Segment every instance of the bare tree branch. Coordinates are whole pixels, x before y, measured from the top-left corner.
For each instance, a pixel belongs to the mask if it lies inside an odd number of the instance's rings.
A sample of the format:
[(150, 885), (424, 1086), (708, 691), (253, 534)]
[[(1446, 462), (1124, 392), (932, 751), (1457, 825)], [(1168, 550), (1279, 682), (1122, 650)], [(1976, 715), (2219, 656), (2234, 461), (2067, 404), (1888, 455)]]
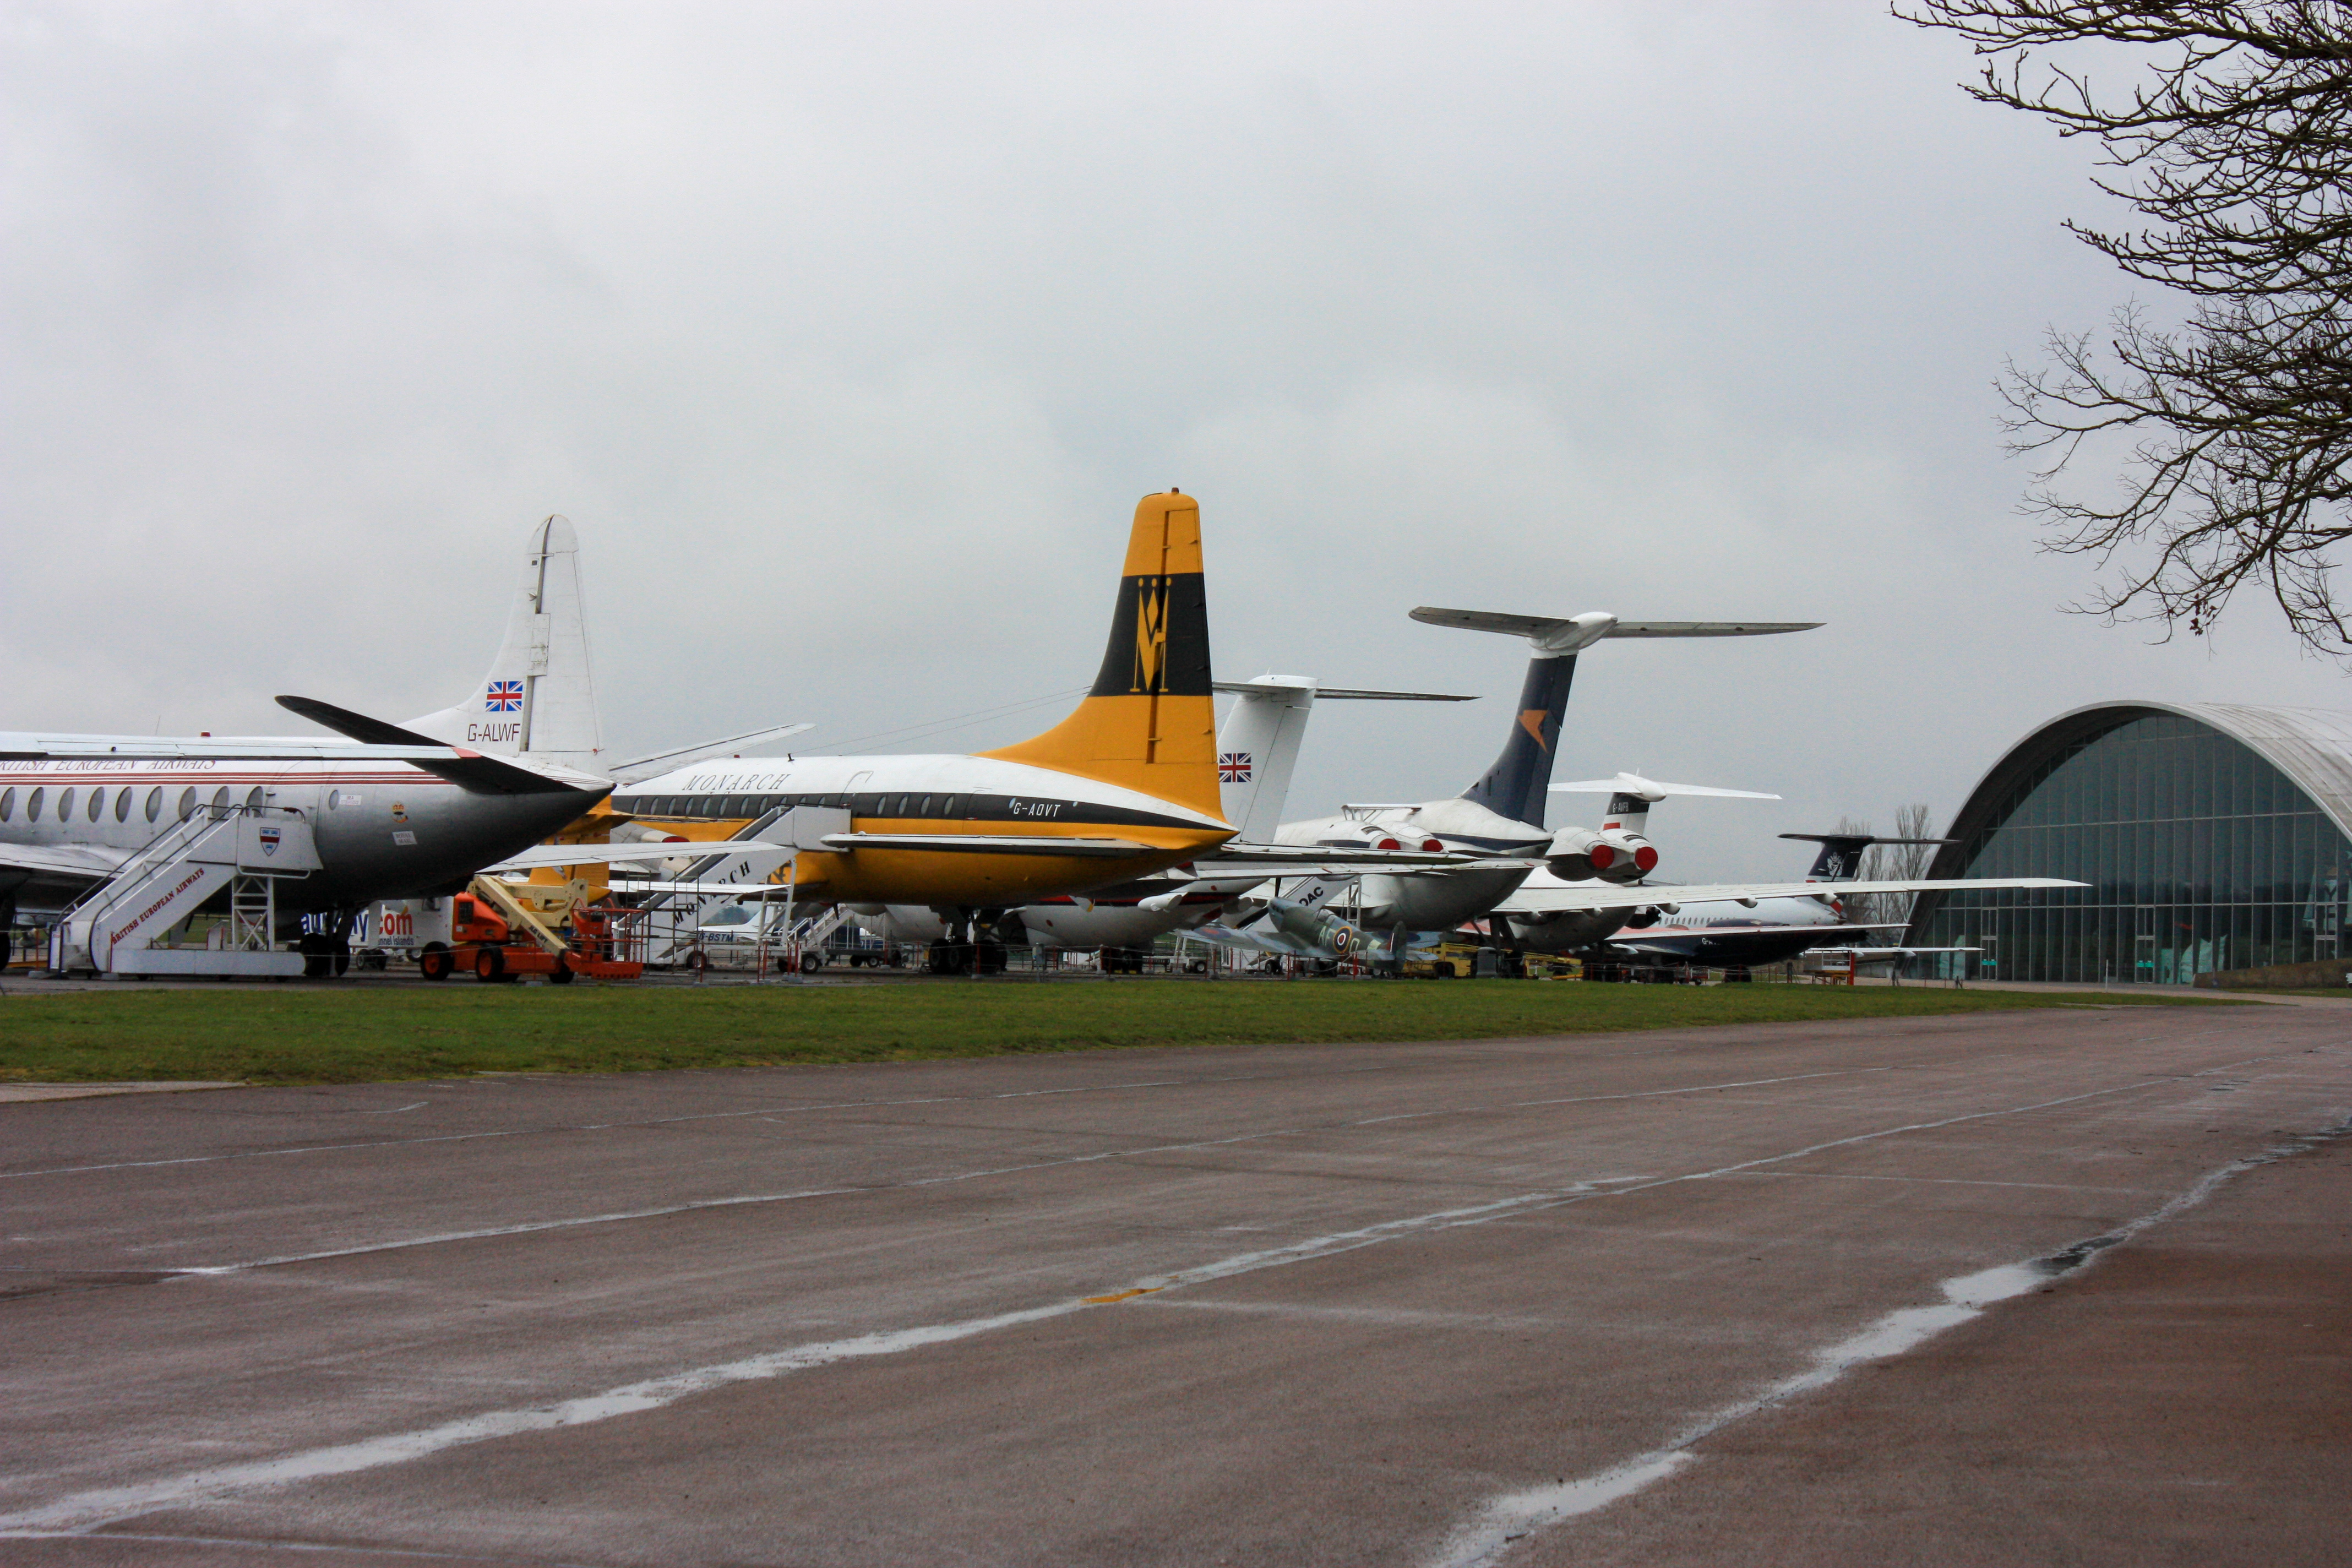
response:
[[(2105, 341), (2053, 331), (2044, 367), (2008, 370), (2003, 384), (2012, 448), (2042, 462), (2025, 508), (2046, 521), (2048, 548), (2095, 558), (2103, 584), (2079, 610), (2203, 634), (2242, 589), (2268, 596), (2308, 647), (2352, 658), (2352, 637), (2332, 597), (2335, 550), (2352, 531), (2352, 6), (2328, 0), (2131, 5), (2059, 0), (1925, 0), (1895, 15), (1968, 39), (1987, 63), (1969, 91), (1980, 101), (2042, 115), (2065, 136), (2095, 136), (2103, 145), (2101, 189), (2133, 204), (2152, 226), (2125, 235), (2067, 227), (2136, 279), (2191, 297), (2195, 307), (2180, 330), (2158, 330), (2137, 306), (2119, 312)], [(2119, 501), (2101, 505), (2066, 498), (2053, 485), (2092, 436), (2133, 431)], [(2049, 62), (2039, 50), (2098, 43), (2138, 47), (2129, 89), (2103, 97), (2086, 69)]]

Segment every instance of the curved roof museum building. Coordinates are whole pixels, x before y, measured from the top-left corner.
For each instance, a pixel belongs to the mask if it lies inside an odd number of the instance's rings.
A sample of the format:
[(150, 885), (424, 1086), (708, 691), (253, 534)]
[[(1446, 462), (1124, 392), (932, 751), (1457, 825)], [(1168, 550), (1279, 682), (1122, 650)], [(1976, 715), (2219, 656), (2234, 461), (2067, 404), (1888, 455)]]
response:
[(2050, 876), (2082, 880), (2087, 888), (2041, 892), (1922, 895), (1906, 941), (1914, 945), (1981, 946), (1969, 969), (2013, 980), (2190, 982), (2200, 973), (2337, 958), (2347, 891), (2352, 891), (2352, 712), (2229, 705), (2113, 702), (2069, 711), (2029, 734), (1985, 775), (1954, 820), (1929, 876)]

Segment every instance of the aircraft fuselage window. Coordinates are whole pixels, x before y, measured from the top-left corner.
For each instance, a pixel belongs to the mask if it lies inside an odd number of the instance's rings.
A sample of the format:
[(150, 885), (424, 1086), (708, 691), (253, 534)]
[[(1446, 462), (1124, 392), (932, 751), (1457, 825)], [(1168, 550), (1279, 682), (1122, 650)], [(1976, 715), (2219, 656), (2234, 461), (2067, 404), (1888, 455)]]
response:
[(919, 808), (917, 814), (921, 816), (928, 817), (931, 816), (934, 797), (927, 795), (921, 798)]
[(132, 803), (133, 792), (130, 787), (123, 787), (118, 791), (114, 811), (115, 817), (118, 822), (127, 821)]
[(45, 797), (45, 788), (36, 787), (29, 795), (27, 804), (27, 822), (37, 822), (40, 819)]
[(69, 821), (73, 813), (76, 792), (74, 788), (69, 786), (60, 791), (57, 811), (58, 820), (61, 822)]
[(963, 817), (963, 797), (960, 795), (951, 795), (946, 798), (942, 812), (943, 816), (952, 819)]
[(257, 786), (248, 793), (246, 803), (248, 808), (259, 808), (266, 805), (267, 792), (260, 786)]
[(191, 786), (184, 790), (178, 805), (178, 816), (180, 820), (184, 821), (191, 817), (196, 809), (197, 801), (196, 791)]
[(212, 799), (212, 805), (215, 814), (226, 813), (229, 805), (229, 791), (226, 785), (217, 788)]
[(87, 809), (87, 818), (93, 823), (99, 820), (102, 815), (105, 802), (105, 792), (101, 789), (92, 789), (89, 794)]
[(0, 793), (0, 822), (12, 820), (16, 795), (16, 788), (12, 786)]
[(161, 785), (151, 788), (144, 805), (144, 815), (147, 821), (151, 823), (157, 821), (160, 816), (163, 793)]

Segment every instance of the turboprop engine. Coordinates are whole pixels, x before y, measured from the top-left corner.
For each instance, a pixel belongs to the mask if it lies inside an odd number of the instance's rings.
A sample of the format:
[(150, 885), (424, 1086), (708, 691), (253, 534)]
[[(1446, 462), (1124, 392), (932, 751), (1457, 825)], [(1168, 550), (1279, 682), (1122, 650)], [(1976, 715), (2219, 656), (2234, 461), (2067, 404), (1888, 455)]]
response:
[(1659, 862), (1658, 849), (1642, 835), (1620, 829), (1593, 830), (1578, 827), (1559, 828), (1547, 852), (1550, 870), (1564, 880), (1596, 879), (1627, 884), (1652, 871)]
[(1354, 951), (1360, 942), (1360, 933), (1344, 919), (1325, 910), (1312, 908), (1276, 898), (1269, 905), (1273, 923), (1285, 936), (1336, 957), (1345, 957)]

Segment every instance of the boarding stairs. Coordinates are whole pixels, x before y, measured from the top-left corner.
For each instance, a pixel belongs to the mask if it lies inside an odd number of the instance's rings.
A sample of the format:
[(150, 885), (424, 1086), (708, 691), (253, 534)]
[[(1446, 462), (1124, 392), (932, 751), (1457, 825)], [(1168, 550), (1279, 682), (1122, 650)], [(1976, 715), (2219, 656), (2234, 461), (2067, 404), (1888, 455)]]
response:
[(835, 903), (799, 923), (793, 934), (793, 940), (800, 944), (801, 952), (822, 946), (850, 919), (850, 911), (845, 905)]
[[(310, 823), (299, 811), (268, 806), (205, 806), (163, 831), (65, 911), (51, 931), (49, 963), (54, 972), (121, 975), (300, 976), (305, 955), (276, 951), (278, 882), (304, 878), (321, 868)], [(215, 946), (179, 949), (158, 944), (225, 887), (228, 890), (229, 918)]]
[[(636, 906), (646, 912), (646, 962), (658, 965), (692, 963), (703, 945), (698, 928), (710, 910), (730, 901), (729, 894), (714, 890), (685, 891), (660, 890), (648, 893)], [(730, 853), (726, 840), (708, 840), (691, 844), (648, 844), (645, 847), (656, 855), (688, 862), (674, 879), (704, 890), (733, 886), (750, 890), (764, 888), (777, 865), (772, 859), (748, 860)], [(740, 828), (734, 837), (810, 849), (820, 847), (824, 836), (850, 830), (850, 814), (839, 808), (800, 806), (772, 810)], [(626, 890), (626, 882), (618, 882), (615, 890)]]

